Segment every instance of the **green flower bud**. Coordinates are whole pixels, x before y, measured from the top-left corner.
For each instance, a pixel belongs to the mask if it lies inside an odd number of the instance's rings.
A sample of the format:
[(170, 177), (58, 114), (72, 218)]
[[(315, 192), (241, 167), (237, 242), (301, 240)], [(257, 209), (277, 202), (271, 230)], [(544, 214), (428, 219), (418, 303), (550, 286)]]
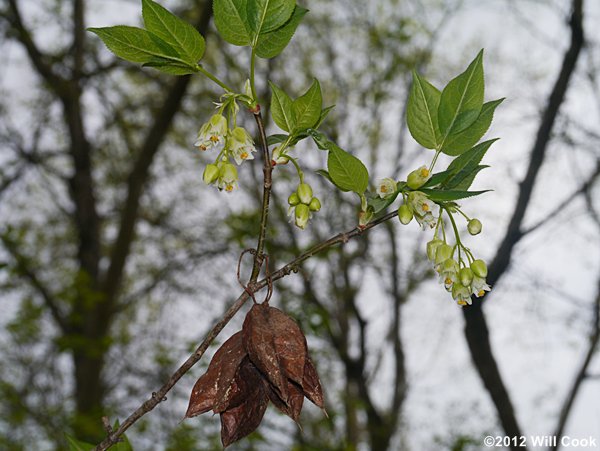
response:
[(407, 178), (407, 184), (409, 188), (414, 189), (418, 189), (423, 185), (430, 179), (431, 175), (429, 170), (424, 166), (423, 166), (415, 170), (410, 173)]
[(433, 262), (434, 260), (435, 262), (436, 252), (438, 247), (443, 244), (443, 241), (437, 238), (434, 238), (433, 240), (427, 243), (427, 255), (429, 260)]
[(310, 217), (310, 211), (308, 206), (304, 204), (298, 204), (295, 208), (295, 222), (296, 226), (303, 230), (304, 230), (307, 224)]
[(299, 184), (297, 189), (297, 193), (301, 203), (306, 204), (304, 205), (309, 205), (311, 200), (312, 200), (313, 194), (311, 186), (305, 183)]
[(398, 209), (398, 216), (401, 223), (405, 225), (409, 224), (413, 218), (413, 213), (411, 208), (406, 204), (402, 204)]
[(211, 185), (212, 184), (217, 180), (219, 176), (219, 171), (220, 173), (218, 166), (215, 164), (208, 164), (205, 168), (203, 175), (203, 180), (207, 185)]
[(295, 206), (299, 204), (300, 202), (300, 200), (296, 192), (293, 192), (288, 198), (288, 204), (291, 206)]
[(435, 260), (435, 264), (440, 264), (444, 262), (446, 260), (451, 258), (453, 251), (453, 247), (445, 243), (438, 246), (436, 251)]
[(481, 222), (477, 219), (473, 217), (468, 223), (467, 227), (468, 231), (471, 235), (475, 235), (479, 234), (482, 230), (482, 226)]
[(459, 279), (462, 285), (466, 287), (470, 286), (470, 285), (473, 280), (474, 275), (473, 272), (470, 268), (466, 267), (460, 270), (459, 275)]
[(481, 278), (486, 278), (488, 273), (487, 265), (486, 264), (483, 260), (479, 259), (471, 263), (470, 267), (474, 275)]
[(310, 200), (309, 207), (310, 211), (317, 212), (321, 209), (321, 204), (318, 198), (314, 197)]

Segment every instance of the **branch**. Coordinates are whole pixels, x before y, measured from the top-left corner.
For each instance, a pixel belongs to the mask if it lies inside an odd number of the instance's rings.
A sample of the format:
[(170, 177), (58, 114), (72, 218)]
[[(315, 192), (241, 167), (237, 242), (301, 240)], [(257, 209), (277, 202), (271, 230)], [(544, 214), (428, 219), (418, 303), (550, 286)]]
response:
[[(250, 294), (254, 294), (266, 287), (269, 283), (268, 279), (264, 278), (248, 287), (248, 291), (244, 291), (227, 310), (221, 319), (213, 326), (195, 352), (176, 370), (165, 384), (128, 417), (123, 422), (120, 427), (94, 448), (94, 451), (103, 451), (119, 441), (119, 437), (137, 421), (156, 407), (174, 386), (202, 357), (211, 344), (249, 298)], [(338, 244), (345, 244), (351, 239), (397, 216), (397, 211), (393, 211), (362, 227), (358, 226), (349, 231), (340, 233), (323, 242), (317, 244), (273, 273), (270, 278), (271, 282), (279, 280), (298, 270), (299, 265), (313, 256)]]
[(16, 38), (23, 45), (32, 64), (38, 73), (48, 84), (57, 95), (63, 99), (67, 94), (68, 89), (64, 80), (54, 72), (51, 66), (47, 61), (49, 57), (40, 51), (33, 40), (29, 31), (25, 26), (16, 0), (8, 0), (8, 12), (3, 15), (16, 32)]
[[(523, 236), (522, 225), (531, 197), (536, 180), (544, 160), (553, 127), (561, 105), (564, 101), (570, 79), (574, 72), (584, 42), (583, 21), (583, 0), (573, 0), (571, 18), (569, 23), (571, 31), (571, 44), (564, 57), (560, 72), (551, 93), (539, 127), (534, 145), (531, 152), (531, 157), (526, 175), (521, 183), (517, 202), (505, 235), (489, 268), (487, 281), (494, 286), (508, 268), (514, 247)], [(465, 334), (473, 361), (485, 386), (491, 397), (506, 435), (511, 436), (522, 436), (513, 406), (499, 371), (491, 346), (487, 324), (482, 309), (485, 298), (462, 310), (465, 320)], [(516, 446), (510, 448), (517, 450)]]
[(270, 198), (272, 183), (272, 167), (264, 124), (260, 110), (260, 106), (257, 104), (256, 111), (253, 112), (259, 133), (263, 158), (263, 193), (262, 200), (261, 217), (258, 240), (252, 271), (250, 279), (250, 284), (255, 283), (259, 276), (264, 256), (263, 254), (265, 242), (266, 231), (268, 220)]
[[(105, 274), (102, 285), (109, 304), (114, 305), (117, 294), (121, 285), (125, 265), (128, 258), (135, 233), (135, 226), (137, 222), (141, 196), (153, 161), (178, 111), (191, 79), (189, 75), (178, 77), (172, 85), (160, 110), (157, 114), (150, 128), (127, 182), (127, 196), (122, 209), (120, 228), (115, 242), (112, 247), (109, 266)], [(201, 16), (196, 26), (202, 35), (206, 35), (212, 11), (208, 1), (205, 1)], [(110, 309), (106, 309), (107, 316), (111, 314)], [(102, 318), (101, 321), (108, 322), (108, 318)]]
[(536, 230), (548, 222), (564, 208), (571, 203), (574, 198), (589, 191), (598, 177), (600, 176), (600, 158), (597, 161), (595, 170), (581, 186), (567, 197), (542, 219), (533, 225), (521, 232), (522, 236), (524, 236)]
[(593, 357), (597, 349), (600, 338), (600, 277), (598, 280), (598, 290), (594, 305), (594, 315), (592, 331), (589, 337), (589, 342), (587, 351), (578, 371), (577, 372), (570, 389), (564, 401), (561, 409), (559, 419), (554, 434), (556, 438), (556, 444), (550, 448), (550, 451), (556, 451), (560, 448), (561, 439), (575, 400), (583, 382), (587, 376), (587, 372)]
[(19, 253), (15, 242), (9, 238), (6, 234), (1, 234), (0, 239), (6, 249), (16, 262), (16, 267), (24, 278), (28, 279), (32, 286), (39, 294), (48, 308), (52, 316), (63, 333), (67, 334), (70, 329), (68, 324), (59, 308), (53, 295), (42, 282), (29, 264), (29, 258)]

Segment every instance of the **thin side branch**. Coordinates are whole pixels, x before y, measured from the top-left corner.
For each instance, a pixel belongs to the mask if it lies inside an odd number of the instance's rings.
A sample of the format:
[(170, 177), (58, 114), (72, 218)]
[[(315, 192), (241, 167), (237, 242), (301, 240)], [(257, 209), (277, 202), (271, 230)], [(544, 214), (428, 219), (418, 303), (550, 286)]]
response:
[[(95, 447), (93, 451), (103, 451), (118, 442), (119, 438), (135, 423), (159, 404), (179, 380), (184, 375), (200, 360), (210, 345), (250, 297), (249, 293), (253, 294), (265, 288), (269, 282), (266, 277), (248, 287), (248, 291), (244, 291), (228, 309), (224, 314), (222, 319), (216, 323), (196, 350), (172, 375), (166, 383), (127, 418), (123, 422), (118, 429), (106, 437), (100, 444)], [(338, 244), (345, 244), (351, 239), (397, 216), (397, 211), (394, 211), (377, 219), (365, 226), (359, 226), (347, 232), (340, 233), (323, 242), (317, 244), (270, 275), (270, 280), (274, 282), (285, 277), (298, 270), (299, 265), (313, 256)]]

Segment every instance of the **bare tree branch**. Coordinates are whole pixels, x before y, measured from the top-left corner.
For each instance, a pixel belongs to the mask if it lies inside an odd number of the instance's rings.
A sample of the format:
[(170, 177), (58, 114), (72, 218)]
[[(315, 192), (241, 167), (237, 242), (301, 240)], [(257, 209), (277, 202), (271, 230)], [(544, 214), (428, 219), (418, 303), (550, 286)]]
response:
[[(554, 85), (541, 121), (532, 150), (527, 173), (520, 185), (518, 199), (505, 235), (489, 268), (488, 280), (491, 285), (495, 285), (508, 268), (514, 247), (523, 236), (522, 225), (532, 194), (538, 174), (543, 164), (554, 123), (565, 97), (570, 80), (574, 72), (584, 42), (583, 19), (583, 0), (572, 0), (572, 13), (569, 23), (571, 34), (571, 42), (563, 60), (561, 69)], [(521, 430), (516, 417), (513, 406), (501, 376), (491, 346), (487, 324), (482, 309), (485, 298), (462, 310), (465, 320), (465, 334), (473, 361), (493, 401), (503, 428), (507, 436), (522, 436)], [(517, 446), (511, 446), (515, 451)]]

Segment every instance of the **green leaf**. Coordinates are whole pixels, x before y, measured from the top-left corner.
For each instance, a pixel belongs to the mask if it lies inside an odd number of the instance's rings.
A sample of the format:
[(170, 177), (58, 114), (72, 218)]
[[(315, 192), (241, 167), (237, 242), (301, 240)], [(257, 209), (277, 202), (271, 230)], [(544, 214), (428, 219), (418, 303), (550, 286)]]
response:
[(202, 36), (192, 25), (176, 16), (166, 9), (157, 3), (151, 0), (142, 0), (142, 13), (146, 29), (150, 32), (157, 36), (174, 48), (181, 57), (192, 66), (196, 64), (201, 59), (204, 54), (205, 48), (205, 42)]
[(335, 105), (331, 105), (331, 106), (324, 108), (321, 112), (320, 117), (316, 125), (312, 128), (316, 129), (320, 127), (326, 118), (329, 114), (335, 107)]
[(142, 67), (150, 67), (158, 70), (162, 72), (174, 75), (184, 75), (194, 73), (198, 71), (195, 68), (165, 59), (161, 58), (154, 58), (153, 60), (143, 64)]
[(296, 2), (295, 0), (247, 0), (247, 22), (253, 34), (255, 43), (258, 36), (275, 30), (283, 26), (290, 18), (294, 10)]
[(455, 186), (454, 185), (454, 189), (459, 190), (467, 190), (469, 189), (478, 173), (482, 170), (489, 167), (488, 165), (478, 165), (472, 172), (459, 183)]
[(372, 208), (375, 215), (383, 211), (393, 203), (401, 192), (399, 188), (394, 195), (384, 198), (382, 198), (377, 195), (372, 195), (368, 196), (368, 205)]
[(440, 130), (445, 140), (450, 134), (458, 133), (471, 125), (478, 118), (483, 105), (484, 91), (484, 77), (482, 60), (483, 58), (483, 50), (481, 50), (477, 56), (464, 72), (449, 82), (442, 92), (438, 110), (438, 118)]
[(314, 171), (319, 175), (320, 175), (326, 179), (331, 183), (335, 185), (328, 171), (323, 169), (321, 169)]
[(444, 171), (432, 174), (431, 178), (420, 188), (427, 188), (436, 186), (443, 182), (451, 175), (451, 171), (447, 170)]
[(65, 436), (67, 440), (67, 442), (69, 446), (69, 451), (90, 451), (94, 449), (95, 445), (91, 444), (78, 440), (70, 435), (66, 433), (65, 432)]
[(216, 27), (222, 37), (229, 43), (240, 46), (251, 45), (251, 34), (248, 25), (247, 11), (248, 7), (248, 0), (215, 0), (213, 3), (213, 9)]
[(329, 147), (327, 166), (329, 174), (335, 185), (343, 191), (352, 191), (360, 195), (364, 193), (367, 189), (369, 176), (366, 168), (362, 162), (357, 158), (336, 145)]
[(493, 139), (481, 143), (454, 159), (450, 164), (446, 170), (452, 174), (443, 182), (444, 187), (451, 189), (456, 187), (468, 177), (477, 167), (485, 154), (489, 148), (498, 139)]
[(441, 94), (439, 90), (415, 72), (413, 72), (413, 81), (407, 107), (407, 124), (410, 132), (414, 139), (423, 147), (433, 149), (437, 147), (441, 141), (441, 138), (438, 123), (438, 110)]
[(317, 146), (321, 150), (327, 150), (335, 144), (328, 139), (326, 135), (314, 129), (307, 130), (308, 132)]
[(284, 142), (288, 137), (290, 135), (282, 134), (274, 134), (267, 137), (267, 145), (270, 146)]
[(446, 154), (452, 156), (459, 155), (473, 146), (480, 140), (490, 127), (496, 107), (503, 102), (504, 98), (493, 101), (487, 102), (483, 105), (480, 114), (476, 121), (463, 131), (457, 134), (449, 135), (444, 142), (441, 151)]
[(186, 66), (187, 64), (171, 46), (159, 37), (143, 29), (129, 26), (112, 26), (114, 27), (94, 28), (87, 29), (99, 36), (108, 48), (117, 56), (130, 62), (147, 64), (153, 62), (158, 58)]
[(295, 128), (296, 122), (293, 109), (293, 103), (290, 97), (273, 83), (269, 82), (272, 91), (271, 106), (271, 114), (275, 123), (284, 131), (290, 132)]
[(474, 191), (452, 190), (428, 189), (421, 189), (420, 191), (427, 195), (432, 201), (437, 202), (452, 201), (475, 196), (476, 196), (492, 190)]
[(310, 128), (316, 125), (321, 116), (322, 106), (322, 96), (319, 82), (315, 79), (309, 89), (304, 94), (293, 101), (292, 107), (295, 119), (295, 128), (299, 130)]
[(256, 55), (262, 58), (272, 58), (280, 54), (289, 43), (302, 19), (308, 10), (300, 6), (296, 6), (289, 20), (280, 28), (271, 32), (262, 34), (258, 36), (255, 48)]

